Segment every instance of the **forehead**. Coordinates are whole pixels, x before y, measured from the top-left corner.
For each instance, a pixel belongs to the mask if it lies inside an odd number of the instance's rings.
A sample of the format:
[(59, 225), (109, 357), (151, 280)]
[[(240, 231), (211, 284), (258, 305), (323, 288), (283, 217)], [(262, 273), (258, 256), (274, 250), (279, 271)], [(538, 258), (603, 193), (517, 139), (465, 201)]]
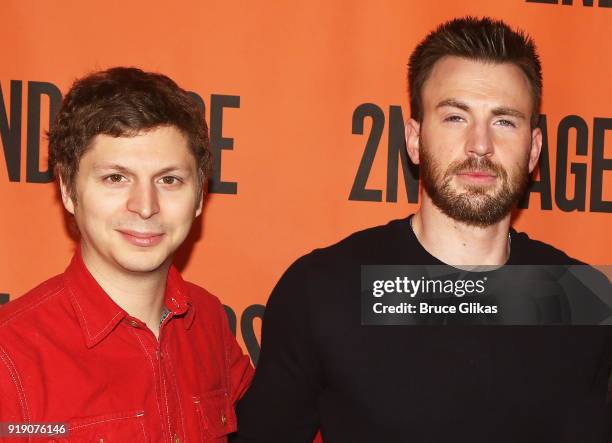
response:
[(99, 134), (93, 138), (88, 149), (81, 158), (80, 166), (87, 164), (95, 166), (104, 163), (110, 162), (136, 168), (146, 168), (165, 167), (171, 164), (182, 167), (190, 167), (195, 166), (195, 159), (190, 150), (187, 139), (180, 130), (173, 126), (163, 126), (140, 132), (133, 136), (125, 136), (115, 137), (103, 134)]
[(436, 61), (422, 89), (423, 106), (430, 109), (440, 102), (451, 98), (476, 104), (489, 104), (493, 106), (508, 106), (525, 112), (529, 115), (532, 105), (532, 95), (530, 85), (526, 76), (517, 65), (510, 63), (497, 63), (471, 60), (453, 56), (448, 56)]

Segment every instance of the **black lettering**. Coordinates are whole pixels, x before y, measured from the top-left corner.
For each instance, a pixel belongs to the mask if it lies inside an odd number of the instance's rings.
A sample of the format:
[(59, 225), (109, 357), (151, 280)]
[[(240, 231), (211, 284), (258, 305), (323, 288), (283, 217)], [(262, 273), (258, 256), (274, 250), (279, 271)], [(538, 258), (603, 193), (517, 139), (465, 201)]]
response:
[(603, 179), (604, 171), (608, 171), (612, 170), (612, 159), (608, 158), (604, 158), (605, 134), (605, 130), (612, 130), (612, 118), (595, 118), (593, 132), (593, 145), (591, 181), (590, 210), (593, 212), (612, 212), (612, 201), (603, 201)]
[(9, 294), (5, 293), (0, 293), (0, 305), (1, 305), (5, 304), (9, 302)]
[(222, 136), (223, 112), (224, 108), (240, 108), (240, 96), (216, 95), (211, 95), (210, 128), (210, 145), (213, 156), (213, 166), (208, 189), (210, 193), (231, 194), (237, 194), (237, 182), (226, 182), (221, 180), (221, 150), (233, 150), (234, 144), (233, 138), (227, 138)]
[(402, 170), (408, 203), (418, 203), (419, 178), (418, 169), (408, 158), (405, 137), (405, 130), (402, 110), (400, 106), (390, 106), (389, 111), (387, 178), (386, 202), (397, 202), (398, 174), (398, 158), (401, 160)]
[(236, 315), (232, 308), (226, 305), (223, 305), (224, 310), (228, 320), (228, 323), (233, 335), (236, 336), (236, 333), (237, 319)]
[(382, 201), (382, 190), (366, 189), (366, 185), (381, 138), (385, 122), (385, 117), (381, 108), (374, 104), (370, 103), (365, 103), (357, 107), (353, 113), (352, 126), (352, 134), (363, 134), (364, 128), (364, 122), (366, 117), (372, 117), (372, 126), (360, 164), (349, 196), (349, 200), (358, 201)]
[(27, 142), (26, 181), (32, 183), (47, 183), (53, 180), (52, 172), (48, 167), (43, 171), (39, 171), (40, 147), (40, 134), (41, 102), (41, 96), (46, 94), (49, 98), (49, 127), (50, 127), (60, 109), (62, 97), (60, 90), (53, 83), (43, 82), (28, 82), (27, 135)]
[[(559, 0), (524, 0), (528, 3), (553, 4), (559, 4)], [(604, 8), (608, 8), (612, 7), (612, 0), (599, 0), (598, 6)], [(594, 0), (582, 0), (582, 6), (593, 7), (594, 3)], [(562, 0), (562, 5), (573, 5), (573, 0)]]
[(547, 120), (546, 115), (540, 115), (538, 126), (542, 133), (542, 146), (538, 166), (540, 180), (536, 181), (531, 177), (530, 183), (523, 197), (520, 201), (518, 207), (524, 209), (528, 208), (531, 194), (536, 193), (540, 193), (540, 206), (542, 210), (552, 210), (551, 182), (547, 127)]
[(8, 101), (10, 110), (10, 124), (8, 118), (3, 96), (1, 85), (0, 86), (0, 136), (2, 141), (6, 166), (8, 172), (9, 182), (20, 182), (21, 158), (21, 131), (22, 109), (22, 81), (11, 80), (10, 85), (10, 97)]
[(583, 164), (572, 163), (570, 170), (574, 177), (574, 195), (572, 199), (568, 199), (566, 186), (567, 174), (568, 148), (569, 129), (576, 129), (576, 154), (586, 156), (588, 152), (588, 128), (586, 122), (578, 116), (571, 115), (565, 117), (559, 124), (557, 136), (556, 178), (555, 181), (555, 200), (558, 207), (563, 211), (568, 212), (576, 210), (581, 211), (585, 210), (586, 183), (587, 165)]
[(260, 352), (260, 346), (256, 338), (254, 330), (253, 321), (255, 318), (259, 318), (263, 321), (265, 309), (264, 305), (254, 304), (246, 308), (241, 317), (241, 328), (243, 339), (249, 354), (255, 366), (257, 365)]
[[(583, 0), (582, 2), (583, 6), (593, 7), (593, 0)], [(562, 5), (573, 5), (573, 0), (562, 0)]]

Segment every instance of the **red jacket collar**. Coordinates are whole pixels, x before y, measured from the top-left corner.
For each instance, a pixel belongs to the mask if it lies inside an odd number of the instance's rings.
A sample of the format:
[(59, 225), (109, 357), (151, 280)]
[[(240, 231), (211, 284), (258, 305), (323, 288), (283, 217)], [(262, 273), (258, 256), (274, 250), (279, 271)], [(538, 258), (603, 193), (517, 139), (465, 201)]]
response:
[[(130, 315), (113, 301), (97, 282), (86, 267), (81, 257), (80, 248), (78, 248), (64, 274), (64, 279), (70, 295), (70, 299), (73, 306), (83, 333), (87, 347), (91, 348), (103, 340), (124, 319)], [(194, 318), (194, 310), (187, 290), (187, 286), (173, 264), (169, 270), (165, 294), (165, 305), (174, 317), (182, 317), (186, 329), (190, 328)]]

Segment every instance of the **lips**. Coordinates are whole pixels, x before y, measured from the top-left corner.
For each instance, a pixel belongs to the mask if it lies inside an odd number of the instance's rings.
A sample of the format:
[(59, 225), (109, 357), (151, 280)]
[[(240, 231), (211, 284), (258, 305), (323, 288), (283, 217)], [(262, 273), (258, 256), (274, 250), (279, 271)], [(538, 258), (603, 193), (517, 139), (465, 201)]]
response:
[(494, 179), (498, 176), (493, 172), (473, 170), (475, 171), (463, 171), (456, 174), (460, 177), (478, 181), (489, 181)]
[(142, 232), (126, 230), (118, 230), (119, 233), (130, 243), (136, 246), (145, 247), (149, 247), (157, 245), (162, 239), (164, 233), (150, 232)]

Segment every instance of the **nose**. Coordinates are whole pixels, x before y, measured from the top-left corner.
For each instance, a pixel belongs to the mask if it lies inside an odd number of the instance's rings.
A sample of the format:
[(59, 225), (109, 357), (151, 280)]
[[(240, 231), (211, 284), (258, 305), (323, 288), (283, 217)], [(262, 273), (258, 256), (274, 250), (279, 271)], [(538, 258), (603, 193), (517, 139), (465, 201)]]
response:
[(481, 157), (493, 154), (494, 149), (488, 124), (482, 123), (484, 124), (474, 124), (469, 129), (468, 139), (466, 145), (466, 154)]
[(137, 183), (131, 188), (127, 204), (127, 209), (131, 212), (137, 213), (142, 219), (147, 219), (158, 213), (160, 211), (157, 190), (153, 183)]

